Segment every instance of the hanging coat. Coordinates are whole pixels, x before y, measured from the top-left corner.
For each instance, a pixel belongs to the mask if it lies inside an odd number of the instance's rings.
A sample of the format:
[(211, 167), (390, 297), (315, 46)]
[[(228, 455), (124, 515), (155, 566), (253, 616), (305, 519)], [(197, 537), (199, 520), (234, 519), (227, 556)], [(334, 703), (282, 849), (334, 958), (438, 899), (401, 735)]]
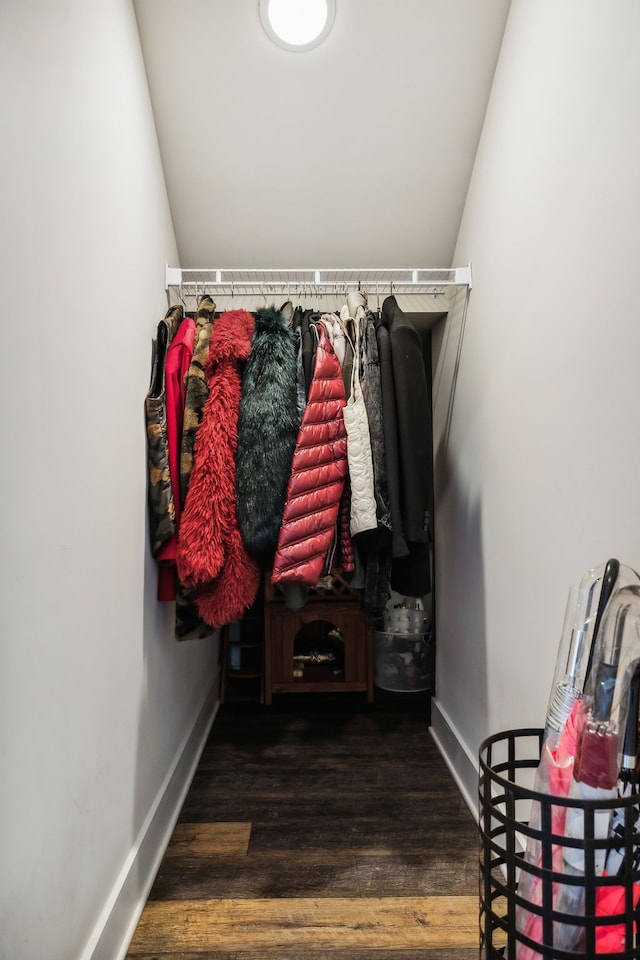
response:
[(374, 617), (381, 617), (389, 596), (392, 561), (392, 545), (391, 514), (386, 472), (380, 366), (373, 315), (367, 314), (364, 359), (364, 376), (362, 380), (362, 390), (368, 419), (373, 463), (374, 489), (378, 524), (376, 532), (366, 535), (368, 539), (365, 554), (365, 582), (363, 600), (363, 609)]
[(320, 320), (324, 325), (339, 363), (342, 369), (345, 360), (346, 340), (345, 331), (339, 316), (335, 313), (325, 313), (321, 315)]
[(308, 309), (303, 311), (300, 328), (301, 332), (302, 354), (302, 364), (304, 373), (305, 389), (305, 394), (308, 399), (310, 386), (313, 374), (317, 341), (311, 322), (311, 318), (313, 314), (312, 310)]
[(159, 565), (158, 592), (158, 600), (169, 601), (176, 599), (176, 564), (178, 537), (181, 513), (180, 482), (180, 455), (183, 425), (185, 394), (185, 376), (191, 362), (196, 324), (194, 319), (186, 317), (182, 321), (168, 351), (166, 363), (166, 405), (168, 452), (172, 491), (174, 503), (176, 532), (161, 547), (156, 558)]
[(152, 344), (152, 369), (149, 389), (145, 399), (145, 413), (147, 436), (149, 525), (152, 554), (156, 556), (162, 545), (176, 533), (175, 510), (169, 464), (166, 405), (165, 367), (168, 350), (183, 317), (182, 306), (175, 306), (170, 308), (158, 325), (156, 336)]
[(392, 558), (406, 557), (409, 552), (404, 536), (400, 500), (400, 490), (398, 436), (395, 390), (390, 337), (388, 326), (390, 315), (390, 310), (382, 312), (375, 321), (380, 371), (383, 428), (386, 474), (391, 518), (392, 540)]
[(392, 525), (386, 471), (380, 366), (375, 328), (373, 316), (368, 313), (365, 326), (364, 375), (362, 379), (362, 391), (367, 414), (371, 445), (375, 496), (378, 525), (390, 530)]
[(351, 533), (354, 537), (366, 531), (377, 529), (376, 505), (375, 501), (373, 467), (368, 419), (360, 382), (361, 342), (366, 323), (362, 295), (350, 294), (348, 305), (343, 306), (340, 316), (345, 330), (350, 321), (354, 321), (355, 337), (353, 344), (353, 363), (350, 396), (345, 406), (344, 417), (348, 440), (347, 444), (349, 472), (351, 488)]
[(355, 553), (350, 528), (350, 510), (351, 496), (349, 476), (347, 472), (340, 504), (338, 518), (338, 537), (336, 562), (343, 574), (352, 574), (355, 570)]
[(204, 369), (205, 363), (208, 355), (215, 310), (215, 302), (206, 294), (200, 300), (196, 316), (196, 328), (192, 359), (185, 378), (185, 402), (180, 462), (180, 486), (182, 507), (185, 503), (193, 465), (193, 456), (195, 440), (202, 418), (208, 391)]
[(195, 588), (194, 594), (201, 617), (214, 628), (239, 618), (255, 599), (260, 577), (258, 567), (246, 552), (237, 520), (235, 502), (235, 465), (242, 370), (249, 354), (255, 319), (247, 311), (236, 310), (224, 313), (215, 321), (205, 367), (208, 395), (195, 445), (195, 459), (181, 523), (178, 554), (178, 574), (184, 585)]
[(404, 533), (410, 556), (393, 564), (391, 586), (403, 595), (422, 596), (431, 590), (429, 541), (431, 536), (431, 515), (433, 494), (432, 426), (431, 393), (425, 362), (424, 344), (420, 333), (399, 307), (394, 297), (387, 297), (383, 304), (383, 314), (388, 320), (396, 396), (399, 451), (400, 497)]
[(353, 343), (355, 339), (355, 332), (353, 320), (346, 318), (344, 322), (341, 319), (341, 323), (345, 335), (344, 340), (344, 358), (342, 362), (343, 381), (345, 389), (345, 397), (348, 402), (350, 397), (353, 362)]
[(238, 425), (238, 441), (235, 479), (237, 516), (246, 548), (265, 570), (269, 568), (276, 550), (294, 449), (300, 422), (297, 400), (297, 362), (294, 338), (281, 313), (272, 308), (257, 311), (250, 354), (243, 373)]
[(272, 582), (293, 582), (314, 587), (323, 571), (326, 555), (335, 537), (337, 517), (347, 469), (346, 433), (343, 417), (345, 399), (340, 366), (323, 325), (319, 324), (317, 330), (318, 342), (309, 396), (296, 442), (283, 517), (272, 574)]
[(302, 326), (303, 310), (299, 305), (294, 311), (291, 322), (291, 328), (294, 340), (296, 354), (297, 372), (297, 404), (299, 421), (301, 420), (305, 405), (307, 393), (304, 372), (302, 352)]
[[(199, 301), (196, 316), (196, 327), (192, 359), (185, 378), (184, 386), (185, 398), (180, 459), (180, 490), (181, 508), (184, 509), (193, 464), (195, 439), (201, 422), (208, 393), (204, 369), (205, 362), (208, 354), (216, 303), (206, 293)], [(211, 627), (201, 619), (192, 591), (187, 589), (179, 580), (176, 587), (175, 636), (177, 640), (196, 639), (211, 634)]]
[[(328, 572), (335, 566), (344, 574), (352, 574), (355, 569), (355, 556), (350, 527), (351, 509), (351, 495), (349, 474), (347, 470), (339, 508), (337, 528), (336, 551), (334, 557), (334, 563), (330, 564)], [(345, 357), (346, 334), (339, 316), (334, 313), (325, 313), (320, 318), (319, 323), (324, 327), (338, 361), (342, 367)]]

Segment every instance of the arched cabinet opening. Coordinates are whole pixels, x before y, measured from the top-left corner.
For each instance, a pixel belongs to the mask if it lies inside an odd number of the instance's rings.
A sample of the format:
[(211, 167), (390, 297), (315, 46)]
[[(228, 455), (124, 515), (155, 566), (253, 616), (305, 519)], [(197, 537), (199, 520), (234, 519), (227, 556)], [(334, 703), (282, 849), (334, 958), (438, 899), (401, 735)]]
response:
[(273, 694), (287, 693), (350, 692), (365, 692), (368, 702), (373, 701), (372, 621), (362, 612), (359, 597), (340, 577), (327, 577), (326, 585), (315, 588), (304, 607), (299, 610), (287, 608), (283, 591), (267, 579), (265, 591), (265, 703), (271, 703)]
[(325, 619), (318, 619), (305, 624), (295, 633), (293, 645), (293, 675), (296, 680), (313, 681), (337, 681), (344, 677), (345, 665), (345, 640), (338, 626)]

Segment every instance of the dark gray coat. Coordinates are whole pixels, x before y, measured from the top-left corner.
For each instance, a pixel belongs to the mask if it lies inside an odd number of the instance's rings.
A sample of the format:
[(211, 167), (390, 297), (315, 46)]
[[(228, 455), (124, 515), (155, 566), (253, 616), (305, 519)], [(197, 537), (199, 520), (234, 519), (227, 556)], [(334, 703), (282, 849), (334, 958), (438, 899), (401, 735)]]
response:
[(381, 616), (389, 595), (392, 555), (392, 525), (386, 466), (380, 363), (373, 314), (368, 314), (366, 324), (364, 362), (364, 376), (362, 380), (362, 390), (367, 414), (371, 445), (374, 480), (374, 489), (378, 526), (373, 536), (368, 536), (365, 553), (365, 584), (363, 600), (363, 608), (374, 616)]
[(299, 424), (299, 413), (296, 394), (297, 362), (294, 338), (281, 313), (274, 308), (257, 311), (250, 353), (244, 370), (238, 421), (238, 439), (236, 469), (236, 508), (238, 521), (246, 549), (265, 569), (269, 567), (276, 549)]
[(384, 311), (376, 320), (376, 335), (379, 359), (382, 402), (382, 412), (386, 473), (391, 518), (392, 538), (392, 558), (406, 557), (409, 551), (404, 537), (400, 499), (400, 486), (397, 415), (390, 336), (388, 325), (390, 318), (388, 311)]

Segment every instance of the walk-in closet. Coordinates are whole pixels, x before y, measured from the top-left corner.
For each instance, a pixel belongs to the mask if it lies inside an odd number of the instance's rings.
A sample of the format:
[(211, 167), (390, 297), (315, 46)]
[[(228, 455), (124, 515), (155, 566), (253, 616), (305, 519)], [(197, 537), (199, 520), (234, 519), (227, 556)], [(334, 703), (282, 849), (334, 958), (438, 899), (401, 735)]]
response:
[(315, 270), (195, 270), (166, 267), (168, 308), (154, 338), (151, 377), (146, 402), (150, 544), (158, 569), (158, 602), (175, 602), (175, 640), (185, 641), (221, 631), (221, 703), (235, 695), (271, 705), (274, 693), (364, 693), (371, 704), (375, 686), (391, 692), (433, 692), (435, 671), (432, 405), (433, 401), (432, 330), (457, 309), (463, 321), (472, 287), (471, 264), (459, 269)]
[[(3, 351), (2, 644), (0, 956), (16, 960), (471, 960), (478, 952), (477, 830), (480, 744), (495, 732), (537, 726), (544, 716), (569, 585), (608, 556), (639, 570), (637, 372), (640, 337), (633, 279), (638, 259), (640, 12), (634, 0), (449, 0), (317, 0), (65, 0), (1, 3)], [(317, 5), (314, 39), (287, 18)]]

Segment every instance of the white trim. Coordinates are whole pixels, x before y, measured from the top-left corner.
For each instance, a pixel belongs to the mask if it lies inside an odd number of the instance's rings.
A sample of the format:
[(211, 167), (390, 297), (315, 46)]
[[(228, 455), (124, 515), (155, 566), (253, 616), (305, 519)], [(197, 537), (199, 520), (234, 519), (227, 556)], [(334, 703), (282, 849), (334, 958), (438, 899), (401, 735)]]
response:
[(178, 287), (182, 282), (182, 272), (181, 268), (171, 267), (167, 264), (165, 264), (165, 286), (177, 285)]
[(205, 699), (197, 718), (176, 753), (173, 761), (115, 882), (79, 960), (124, 960), (130, 943), (192, 780), (219, 706), (219, 677), (217, 676)]
[(466, 745), (446, 711), (437, 699), (433, 698), (431, 702), (431, 718), (430, 733), (438, 749), (441, 754), (474, 818), (478, 822), (478, 788), (479, 766), (476, 758), (472, 756)]
[(470, 261), (465, 267), (459, 268), (455, 268), (456, 280), (456, 284), (469, 286), (468, 287), (470, 291), (473, 285), (472, 280), (472, 265)]

